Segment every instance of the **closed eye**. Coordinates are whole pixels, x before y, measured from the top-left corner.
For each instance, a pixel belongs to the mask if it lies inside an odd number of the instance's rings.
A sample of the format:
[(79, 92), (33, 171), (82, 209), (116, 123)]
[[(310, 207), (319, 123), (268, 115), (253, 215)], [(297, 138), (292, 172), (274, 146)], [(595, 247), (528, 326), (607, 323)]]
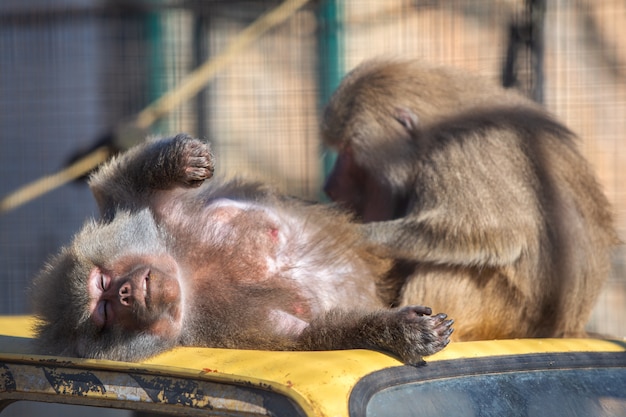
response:
[(100, 274), (100, 286), (103, 291), (105, 291), (107, 288), (108, 283), (106, 278), (104, 274)]

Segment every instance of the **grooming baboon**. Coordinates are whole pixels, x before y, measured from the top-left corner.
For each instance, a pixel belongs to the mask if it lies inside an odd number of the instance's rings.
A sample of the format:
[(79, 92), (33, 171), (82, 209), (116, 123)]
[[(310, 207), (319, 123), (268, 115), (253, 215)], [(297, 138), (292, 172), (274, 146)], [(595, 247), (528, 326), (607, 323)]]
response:
[(383, 251), (398, 259), (393, 272), (388, 276), (386, 302), (395, 306), (421, 302), (455, 318), (455, 340), (584, 335), (584, 326), (610, 268), (610, 250), (616, 240), (609, 205), (590, 168), (577, 149), (576, 136), (537, 105), (512, 91), (507, 91), (482, 78), (448, 68), (433, 67), (414, 60), (374, 60), (362, 64), (347, 75), (331, 99), (321, 124), (324, 143), (338, 151), (337, 161), (324, 189), (332, 199), (353, 211), (364, 222), (363, 233)]
[(128, 360), (141, 359), (177, 345), (287, 350), (308, 350), (370, 348), (390, 352), (410, 364), (420, 363), (421, 357), (442, 349), (448, 342), (452, 323), (443, 313), (430, 317), (430, 308), (413, 306), (393, 310), (384, 308), (376, 293), (375, 280), (388, 269), (390, 263), (369, 253), (359, 232), (344, 214), (322, 206), (311, 205), (276, 195), (260, 185), (238, 181), (222, 182), (215, 180), (203, 182), (212, 176), (212, 158), (208, 145), (184, 135), (154, 141), (136, 147), (103, 167), (94, 175), (90, 183), (104, 219), (87, 224), (70, 245), (62, 250), (33, 282), (33, 303), (39, 318), (38, 339), (42, 352), (76, 356)]

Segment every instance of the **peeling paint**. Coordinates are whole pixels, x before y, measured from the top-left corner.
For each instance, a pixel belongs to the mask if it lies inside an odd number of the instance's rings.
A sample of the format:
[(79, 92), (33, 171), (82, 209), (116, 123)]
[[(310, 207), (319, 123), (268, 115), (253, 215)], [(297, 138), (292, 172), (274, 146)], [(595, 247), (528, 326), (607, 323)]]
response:
[(153, 402), (157, 403), (161, 402), (169, 404), (178, 404), (198, 408), (203, 408), (214, 409), (208, 399), (198, 387), (198, 383), (194, 381), (175, 379), (164, 377), (153, 377), (134, 374), (129, 375), (143, 388)]
[(245, 414), (272, 415), (271, 409), (286, 410), (288, 415), (301, 415), (289, 400), (280, 395), (262, 390), (250, 383), (248, 388), (238, 384), (214, 382), (200, 379), (172, 377), (164, 375), (150, 375), (145, 371), (139, 372), (75, 369), (70, 361), (71, 367), (55, 366), (56, 362), (46, 361), (47, 366), (41, 366), (41, 362), (33, 364), (0, 362), (0, 405), (4, 394), (19, 392), (19, 397), (26, 400), (33, 395), (47, 395), (54, 394), (66, 397), (81, 397), (81, 405), (87, 397), (93, 405), (104, 404), (110, 407), (111, 401), (120, 400), (141, 403), (149, 403), (180, 406), (181, 411), (185, 409), (209, 410), (232, 413), (241, 412)]
[(89, 393), (106, 393), (106, 389), (103, 384), (93, 373), (85, 371), (75, 372), (68, 371), (60, 372), (56, 368), (46, 367), (42, 367), (45, 376), (57, 394), (67, 394), (79, 396), (83, 396)]
[(0, 392), (12, 392), (16, 390), (16, 383), (12, 373), (6, 364), (0, 364)]

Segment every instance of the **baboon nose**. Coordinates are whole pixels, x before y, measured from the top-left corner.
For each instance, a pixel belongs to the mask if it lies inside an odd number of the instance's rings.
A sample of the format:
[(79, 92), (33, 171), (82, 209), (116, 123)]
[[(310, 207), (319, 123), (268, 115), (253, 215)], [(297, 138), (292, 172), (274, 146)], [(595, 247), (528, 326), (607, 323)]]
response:
[(120, 303), (124, 306), (131, 306), (133, 301), (132, 294), (132, 289), (130, 283), (125, 283), (127, 284), (122, 285), (119, 290), (119, 297)]

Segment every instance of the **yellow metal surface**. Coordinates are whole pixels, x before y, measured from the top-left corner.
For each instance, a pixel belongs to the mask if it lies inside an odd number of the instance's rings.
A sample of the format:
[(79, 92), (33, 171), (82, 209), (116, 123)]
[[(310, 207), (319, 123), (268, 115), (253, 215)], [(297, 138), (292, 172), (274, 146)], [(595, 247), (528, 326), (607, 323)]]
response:
[(428, 362), (443, 360), (519, 354), (540, 353), (575, 352), (575, 351), (590, 352), (596, 351), (617, 352), (626, 351), (626, 342), (596, 339), (526, 339), (492, 340), (457, 343), (450, 344), (447, 348), (428, 358)]
[(212, 349), (208, 353), (206, 349), (179, 348), (156, 357), (144, 363), (169, 367), (178, 366), (188, 369), (201, 368), (202, 372), (212, 373), (216, 377), (225, 376), (229, 381), (233, 378), (251, 383), (256, 386), (270, 386), (275, 391), (291, 397), (306, 411), (312, 415), (329, 416), (348, 416), (348, 398), (354, 384), (365, 375), (383, 368), (403, 365), (399, 361), (389, 356), (377, 352), (362, 350), (315, 352), (268, 352), (221, 349)]
[(32, 329), (35, 322), (34, 317), (27, 315), (22, 315), (18, 316), (0, 316), (0, 335), (23, 337), (32, 337), (33, 333)]
[[(365, 375), (384, 368), (403, 365), (393, 357), (378, 352), (363, 350), (317, 352), (274, 352), (243, 350), (196, 348), (187, 347), (174, 349), (140, 363), (131, 364), (111, 361), (58, 358), (48, 358), (50, 362), (61, 366), (98, 371), (102, 373), (107, 371), (125, 373), (133, 372), (137, 374), (175, 377), (182, 381), (189, 379), (266, 389), (286, 396), (296, 403), (310, 416), (348, 416), (347, 404), (351, 390), (355, 383)], [(613, 352), (626, 351), (626, 344), (622, 342), (591, 339), (526, 339), (453, 343), (441, 352), (426, 359), (430, 363), (442, 360), (533, 353), (549, 353), (579, 351), (604, 351)], [(15, 340), (25, 342), (32, 336), (33, 319), (27, 316), (0, 317), (0, 341), (0, 360), (35, 362), (45, 358), (30, 353), (18, 343), (9, 343)], [(106, 395), (117, 395), (111, 387)], [(87, 395), (104, 395), (95, 390)], [(249, 406), (257, 400), (253, 399), (247, 402)], [(151, 401), (160, 401), (157, 395)], [(220, 389), (218, 385), (212, 385), (213, 389)], [(210, 398), (214, 402), (220, 399)], [(417, 367), (414, 372), (421, 372)]]

